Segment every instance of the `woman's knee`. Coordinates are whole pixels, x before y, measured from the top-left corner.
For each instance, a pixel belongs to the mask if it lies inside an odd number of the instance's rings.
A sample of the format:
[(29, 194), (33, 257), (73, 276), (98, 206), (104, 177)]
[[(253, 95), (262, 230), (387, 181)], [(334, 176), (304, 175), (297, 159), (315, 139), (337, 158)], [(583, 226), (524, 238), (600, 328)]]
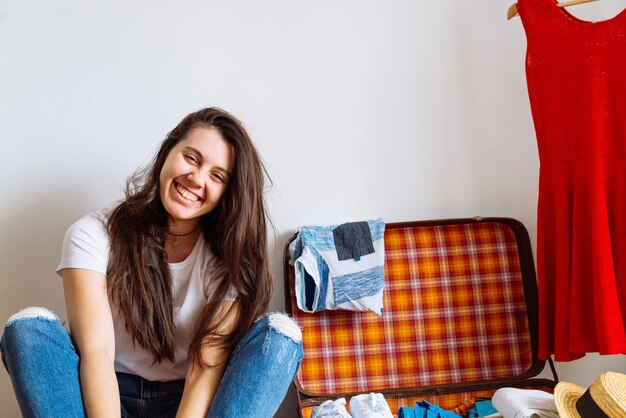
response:
[(30, 307), (21, 310), (10, 317), (5, 326), (2, 338), (3, 351), (7, 350), (10, 346), (13, 350), (18, 347), (22, 348), (26, 346), (35, 346), (42, 341), (48, 341), (51, 335), (61, 334), (66, 333), (58, 317), (51, 311), (45, 308), (37, 307)]
[(280, 334), (285, 336), (289, 338), (293, 341), (297, 343), (302, 343), (302, 332), (300, 326), (291, 318), (285, 314), (279, 313), (271, 313), (267, 315), (267, 319), (269, 328)]
[(22, 323), (23, 320), (32, 319), (38, 319), (52, 321), (58, 321), (59, 319), (52, 311), (46, 308), (40, 307), (29, 307), (19, 311), (11, 316), (8, 320), (5, 327), (9, 327), (17, 323), (18, 324)]
[(299, 325), (291, 318), (287, 315), (282, 313), (269, 313), (260, 321), (263, 325), (262, 330), (262, 339), (261, 354), (266, 355), (271, 353), (278, 363), (283, 363), (284, 358), (289, 358), (290, 365), (295, 359), (299, 363), (303, 355), (302, 331)]
[[(266, 374), (278, 373), (279, 375), (284, 373), (292, 379), (291, 375), (296, 373), (303, 355), (302, 332), (297, 323), (284, 313), (269, 313), (258, 320), (242, 341), (231, 358), (231, 366), (237, 367), (241, 364), (245, 364), (244, 368), (255, 367), (264, 369)], [(280, 368), (281, 372), (277, 372)]]

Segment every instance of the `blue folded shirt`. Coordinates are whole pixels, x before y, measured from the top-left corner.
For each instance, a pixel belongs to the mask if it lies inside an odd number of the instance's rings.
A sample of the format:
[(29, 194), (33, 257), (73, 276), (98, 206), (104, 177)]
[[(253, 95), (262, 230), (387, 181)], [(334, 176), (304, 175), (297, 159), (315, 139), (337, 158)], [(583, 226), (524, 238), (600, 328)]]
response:
[(381, 316), (383, 309), (384, 258), (384, 235), (385, 225), (382, 219), (348, 223), (337, 226), (307, 226), (300, 228), (297, 238), (290, 244), (290, 256), (295, 272), (295, 290), (298, 308), (306, 312), (314, 312), (326, 309), (340, 309), (360, 311), (369, 310)]

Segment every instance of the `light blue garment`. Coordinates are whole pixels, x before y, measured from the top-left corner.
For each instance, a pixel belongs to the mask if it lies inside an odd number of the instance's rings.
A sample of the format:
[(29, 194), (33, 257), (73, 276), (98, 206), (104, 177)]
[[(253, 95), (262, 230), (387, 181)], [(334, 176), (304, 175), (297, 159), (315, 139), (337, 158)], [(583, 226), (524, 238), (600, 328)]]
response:
[(491, 400), (483, 400), (481, 401), (476, 401), (475, 405), (469, 412), (469, 418), (484, 417), (498, 413), (498, 412), (493, 406)]
[(399, 409), (398, 418), (460, 418), (460, 415), (444, 410), (438, 406), (423, 400), (415, 403), (414, 408), (402, 407)]
[[(21, 317), (7, 324), (0, 345), (3, 361), (10, 376), (23, 417), (53, 418), (84, 417), (78, 370), (79, 359), (68, 333), (57, 318), (43, 317)], [(256, 322), (231, 356), (207, 418), (252, 417), (272, 417), (280, 405), (300, 365), (303, 354), (302, 343), (278, 331), (269, 320), (271, 316), (280, 314), (269, 314)], [(118, 373), (118, 377), (124, 417), (145, 416), (156, 417), (175, 417), (185, 381), (161, 382), (148, 382), (137, 376)], [(140, 413), (136, 408), (139, 399), (145, 405)]]
[(366, 253), (353, 259), (343, 259), (339, 257), (334, 234), (334, 230), (345, 225), (315, 226), (301, 226), (297, 237), (290, 246), (290, 257), (295, 273), (295, 291), (298, 308), (305, 312), (315, 312), (327, 309), (339, 309), (361, 311), (369, 310), (381, 316), (383, 308), (384, 263), (384, 235), (385, 225), (382, 218), (361, 222), (369, 228), (373, 252)]

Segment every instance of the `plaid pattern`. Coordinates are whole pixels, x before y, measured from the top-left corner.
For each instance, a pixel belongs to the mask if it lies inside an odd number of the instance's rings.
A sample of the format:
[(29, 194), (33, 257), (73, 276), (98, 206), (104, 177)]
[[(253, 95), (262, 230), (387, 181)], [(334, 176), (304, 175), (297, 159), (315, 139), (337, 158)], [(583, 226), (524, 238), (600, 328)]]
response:
[(514, 233), (507, 225), (488, 222), (455, 225), (425, 226), (387, 229), (385, 233), (385, 269), (384, 312), (381, 318), (368, 312), (326, 311), (310, 314), (298, 310), (293, 292), (293, 272), (290, 272), (292, 294), (291, 305), (294, 316), (303, 328), (304, 358), (297, 377), (301, 390), (317, 396), (339, 392), (367, 392), (410, 387), (505, 378), (521, 374), (529, 368), (532, 362), (531, 345), (518, 251)]

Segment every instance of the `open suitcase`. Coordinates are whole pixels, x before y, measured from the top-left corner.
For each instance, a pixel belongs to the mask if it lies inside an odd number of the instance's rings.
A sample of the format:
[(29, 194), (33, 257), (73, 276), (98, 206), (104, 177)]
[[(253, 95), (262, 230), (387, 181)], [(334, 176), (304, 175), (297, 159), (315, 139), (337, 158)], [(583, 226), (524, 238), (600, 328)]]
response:
[(537, 286), (528, 232), (520, 222), (509, 218), (469, 218), (386, 224), (385, 231), (384, 313), (380, 316), (370, 312), (332, 311), (305, 313), (297, 308), (294, 287), (294, 270), (289, 261), (288, 242), (285, 251), (285, 285), (287, 310), (303, 328), (304, 359), (294, 382), (298, 393), (300, 417), (309, 418), (314, 407), (329, 399), (346, 398), (362, 393), (379, 392), (384, 395), (393, 413), (397, 414), (400, 406), (413, 406), (416, 401), (424, 400), (464, 415), (475, 399), (488, 398), (500, 387), (537, 388), (551, 392), (558, 379), (551, 360), (552, 379), (535, 378), (545, 367), (545, 361), (537, 359)]

